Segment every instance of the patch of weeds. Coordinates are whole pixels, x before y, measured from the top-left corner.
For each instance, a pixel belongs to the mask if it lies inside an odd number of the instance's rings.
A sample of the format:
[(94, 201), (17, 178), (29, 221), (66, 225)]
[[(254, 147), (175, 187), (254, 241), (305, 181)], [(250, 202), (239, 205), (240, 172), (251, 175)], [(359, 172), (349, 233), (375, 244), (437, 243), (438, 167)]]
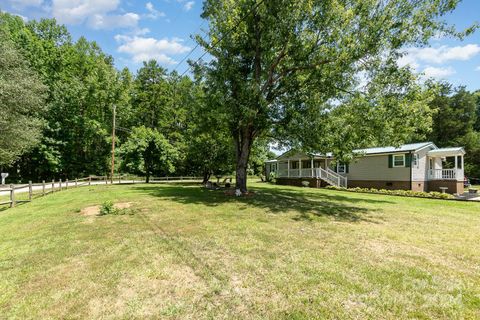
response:
[(123, 215), (128, 214), (132, 215), (135, 211), (135, 210), (129, 208), (129, 202), (127, 207), (122, 206), (122, 203), (115, 204), (111, 201), (105, 201), (100, 207), (99, 214), (100, 216), (107, 215)]
[(100, 215), (106, 215), (113, 214), (117, 214), (117, 210), (114, 206), (113, 202), (111, 201), (107, 201), (103, 202), (100, 208), (99, 216)]
[(120, 215), (125, 214), (125, 210), (117, 208), (113, 203), (112, 201), (106, 201), (101, 205), (99, 215)]

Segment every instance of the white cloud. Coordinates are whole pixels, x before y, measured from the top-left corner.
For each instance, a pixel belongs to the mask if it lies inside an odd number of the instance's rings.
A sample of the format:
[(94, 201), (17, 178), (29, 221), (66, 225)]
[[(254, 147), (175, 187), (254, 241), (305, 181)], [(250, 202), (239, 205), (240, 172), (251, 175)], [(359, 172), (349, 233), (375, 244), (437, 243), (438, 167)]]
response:
[(138, 14), (128, 12), (122, 15), (108, 15), (96, 14), (92, 17), (88, 19), (88, 25), (94, 29), (108, 29), (123, 28), (127, 28), (136, 27), (140, 18)]
[(414, 71), (417, 71), (419, 67), (419, 63), (417, 63), (415, 57), (412, 55), (406, 54), (396, 61), (400, 68), (401, 67), (407, 66), (411, 67)]
[(25, 16), (19, 14), (13, 13), (13, 15), (20, 17), (24, 22), (28, 22), (28, 18)]
[(422, 61), (428, 63), (441, 64), (449, 61), (458, 60), (464, 61), (470, 59), (476, 55), (480, 53), (480, 46), (476, 44), (468, 44), (464, 46), (447, 47), (449, 46), (442, 46), (435, 48), (410, 48), (406, 50), (406, 57), (411, 60), (416, 61)]
[(177, 62), (169, 55), (172, 55), (184, 53), (190, 50), (190, 48), (182, 44), (182, 40), (177, 38), (169, 39), (166, 38), (162, 39), (157, 39), (149, 37), (133, 36), (133, 37), (125, 35), (116, 35), (115, 40), (122, 44), (117, 48), (118, 52), (124, 53), (130, 55), (135, 63), (154, 59), (163, 64), (174, 64)]
[(149, 13), (146, 15), (147, 17), (152, 19), (156, 19), (159, 17), (165, 17), (166, 15), (165, 13), (160, 11), (156, 10), (154, 6), (151, 2), (147, 2), (146, 5), (146, 9), (147, 9)]
[(116, 10), (119, 4), (119, 0), (52, 0), (52, 14), (60, 23), (71, 24), (79, 24), (96, 15), (103, 15), (109, 12)]
[(185, 3), (183, 7), (185, 11), (188, 11), (192, 9), (195, 3), (194, 1), (189, 1)]
[(8, 4), (9, 2), (11, 6), (16, 9), (22, 9), (28, 7), (40, 7), (43, 5), (44, 1), (42, 0), (7, 0)]
[(456, 73), (456, 71), (451, 67), (437, 67), (427, 66), (423, 71), (425, 77), (430, 78), (430, 77), (438, 79), (443, 79), (451, 75)]

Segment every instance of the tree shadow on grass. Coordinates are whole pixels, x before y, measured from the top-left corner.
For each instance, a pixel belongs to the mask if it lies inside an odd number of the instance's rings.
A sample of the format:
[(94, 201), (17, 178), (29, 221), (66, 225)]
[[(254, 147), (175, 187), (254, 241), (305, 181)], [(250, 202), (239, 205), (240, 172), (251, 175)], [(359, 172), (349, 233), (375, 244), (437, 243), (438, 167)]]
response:
[(292, 218), (297, 221), (313, 220), (313, 216), (322, 217), (327, 217), (338, 221), (355, 222), (363, 221), (375, 223), (379, 223), (381, 220), (378, 216), (373, 218), (371, 214), (380, 210), (365, 207), (358, 204), (387, 204), (392, 202), (384, 200), (379, 200), (368, 198), (354, 198), (336, 194), (328, 194), (309, 191), (306, 189), (299, 189), (297, 190), (279, 187), (271, 188), (251, 188), (250, 190), (254, 192), (252, 196), (240, 197), (225, 195), (222, 190), (210, 190), (197, 186), (177, 186), (162, 187), (156, 186), (143, 185), (134, 187), (138, 191), (154, 196), (185, 204), (201, 204), (207, 206), (216, 206), (229, 203), (234, 203), (240, 211), (252, 207), (261, 208), (270, 213), (279, 214), (293, 211), (299, 214)]

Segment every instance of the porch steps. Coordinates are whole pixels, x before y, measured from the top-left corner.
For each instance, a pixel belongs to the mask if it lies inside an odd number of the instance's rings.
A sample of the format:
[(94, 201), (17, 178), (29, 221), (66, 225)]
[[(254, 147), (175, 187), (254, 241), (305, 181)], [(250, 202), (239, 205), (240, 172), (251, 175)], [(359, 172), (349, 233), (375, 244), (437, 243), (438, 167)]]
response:
[(347, 186), (347, 178), (335, 172), (329, 168), (325, 169), (321, 168), (316, 168), (316, 177), (321, 179), (327, 183), (334, 186), (338, 187), (342, 187), (346, 188)]

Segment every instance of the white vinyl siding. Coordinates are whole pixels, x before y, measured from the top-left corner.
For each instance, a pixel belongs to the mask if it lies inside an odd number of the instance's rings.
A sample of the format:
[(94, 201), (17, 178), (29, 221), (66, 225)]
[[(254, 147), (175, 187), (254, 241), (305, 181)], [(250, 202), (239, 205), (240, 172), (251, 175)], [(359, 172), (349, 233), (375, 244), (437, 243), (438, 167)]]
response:
[(349, 165), (349, 172), (347, 176), (349, 180), (390, 181), (410, 181), (410, 167), (398, 167), (388, 168), (388, 155), (379, 155), (377, 156), (367, 156), (354, 159)]
[(429, 159), (427, 156), (427, 152), (431, 149), (429, 148), (425, 148), (423, 149), (418, 151), (416, 154), (418, 158), (417, 165), (412, 165), (412, 181), (419, 181), (419, 182), (428, 180)]

